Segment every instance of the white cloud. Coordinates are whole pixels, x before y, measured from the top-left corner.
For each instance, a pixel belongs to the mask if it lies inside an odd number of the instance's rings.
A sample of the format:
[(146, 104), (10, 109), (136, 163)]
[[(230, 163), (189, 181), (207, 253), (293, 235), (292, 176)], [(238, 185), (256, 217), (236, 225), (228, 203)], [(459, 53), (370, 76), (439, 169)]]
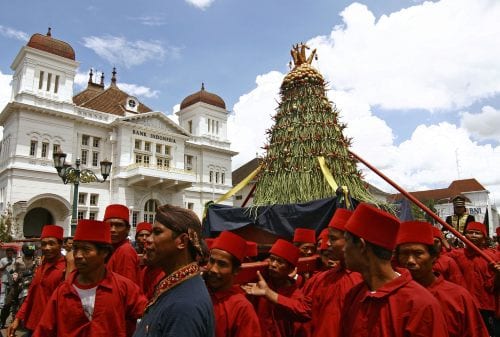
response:
[(149, 98), (158, 97), (159, 92), (158, 90), (154, 90), (148, 87), (147, 87), (134, 84), (123, 83), (121, 82), (117, 84), (120, 89), (133, 96), (144, 97)]
[[(315, 63), (333, 89), (327, 93), (341, 111), (340, 119), (347, 124), (346, 135), (353, 138), (352, 150), (408, 191), (447, 187), (455, 179), (475, 178), (492, 192), (492, 197), (500, 200), (500, 177), (494, 168), (500, 167), (500, 146), (479, 143), (473, 139), (500, 141), (499, 107), (486, 106), (478, 113), (462, 112), (460, 125), (444, 122), (434, 125), (417, 125), (408, 140), (395, 144), (394, 132), (385, 121), (373, 114), (372, 107), (377, 106), (393, 109), (425, 109), (430, 111), (455, 107), (465, 107), (483, 98), (490, 97), (500, 91), (500, 46), (495, 39), (500, 30), (492, 16), (500, 17), (500, 2), (482, 1), (443, 0), (437, 3), (426, 2), (375, 20), (373, 15), (364, 5), (354, 4), (346, 8), (342, 13), (345, 25), (334, 27), (330, 36), (320, 36), (309, 41), (309, 46), (318, 48), (319, 62)], [(233, 109), (234, 115), (230, 117), (228, 127), (233, 150), (241, 152), (233, 160), (233, 170), (254, 157), (256, 152), (263, 153), (260, 148), (265, 142), (265, 130), (273, 124), (270, 116), (274, 115), (283, 74), (273, 71), (257, 77), (256, 88), (240, 97)], [(387, 191), (395, 191), (387, 183), (360, 164), (368, 181)]]
[(128, 68), (145, 63), (150, 60), (154, 60), (163, 59), (167, 54), (171, 57), (178, 57), (179, 55), (180, 49), (175, 47), (164, 48), (160, 42), (156, 41), (145, 41), (141, 40), (133, 41), (127, 41), (124, 37), (110, 36), (99, 37), (95, 36), (83, 37), (84, 46), (92, 50), (101, 57), (107, 60), (109, 63), (122, 65)]
[(475, 114), (467, 112), (462, 113), (461, 118), (461, 127), (467, 130), (472, 134), (479, 140), (494, 140), (500, 143), (500, 111), (490, 106), (485, 106), (480, 113)]
[(330, 79), (335, 89), (351, 92), (371, 105), (378, 105), (387, 109), (422, 109), (433, 110), (460, 108), (465, 107), (476, 101), (500, 93), (500, 44), (496, 43), (500, 32), (498, 21), (500, 14), (500, 2), (493, 0), (443, 0), (438, 2), (426, 2), (376, 19), (371, 11), (364, 5), (354, 3), (343, 10), (341, 14), (344, 24), (335, 27), (329, 36), (319, 36), (309, 41), (310, 46), (318, 49), (320, 70)]
[(12, 38), (23, 41), (28, 41), (30, 36), (26, 33), (9, 27), (7, 27), (0, 25), (0, 35), (1, 35), (8, 38)]
[(193, 6), (202, 10), (204, 10), (211, 6), (214, 1), (215, 0), (185, 0), (187, 3)]
[(147, 26), (154, 27), (162, 26), (166, 24), (166, 20), (165, 17), (159, 16), (142, 16), (140, 17), (135, 17), (130, 19), (137, 21), (138, 21), (143, 25)]
[(281, 72), (272, 71), (266, 74), (257, 76), (256, 81), (257, 87), (250, 92), (240, 97), (239, 101), (233, 107), (233, 113), (228, 120), (228, 136), (231, 141), (231, 148), (240, 153), (233, 160), (233, 170), (255, 157), (258, 152), (261, 156), (264, 152), (261, 148), (265, 143), (265, 131), (272, 126), (272, 117), (276, 112), (279, 89), (284, 76)]

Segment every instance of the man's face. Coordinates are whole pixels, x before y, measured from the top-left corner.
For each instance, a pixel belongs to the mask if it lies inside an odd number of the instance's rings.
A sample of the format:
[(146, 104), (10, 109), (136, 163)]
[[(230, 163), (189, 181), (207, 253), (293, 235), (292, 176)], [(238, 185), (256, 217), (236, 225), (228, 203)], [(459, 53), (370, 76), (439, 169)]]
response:
[(107, 253), (103, 251), (98, 250), (94, 243), (85, 241), (75, 241), (73, 247), (73, 251), (75, 263), (75, 266), (79, 273), (83, 275), (87, 275), (100, 268), (104, 266)]
[(293, 266), (284, 259), (278, 256), (271, 254), (268, 261), (268, 270), (270, 278), (274, 280), (283, 280), (287, 279), (289, 274), (293, 271)]
[(136, 242), (138, 246), (142, 249), (143, 249), (147, 238), (151, 233), (149, 231), (145, 230), (141, 230), (140, 232), (136, 234)]
[(153, 266), (162, 268), (165, 264), (166, 261), (179, 254), (179, 251), (183, 249), (180, 245), (181, 245), (187, 234), (184, 233), (174, 238), (174, 232), (159, 222), (155, 221), (151, 235), (147, 237), (145, 245), (146, 254), (148, 262)]
[(464, 214), (466, 210), (465, 206), (454, 206), (454, 214), (459, 215), (459, 216)]
[(129, 233), (130, 226), (122, 219), (114, 218), (113, 218), (105, 220), (110, 224), (111, 240), (113, 245), (121, 242), (125, 240), (127, 237)]
[(67, 239), (63, 245), (63, 248), (67, 251), (71, 251), (72, 249), (73, 243), (73, 239), (71, 238), (72, 239)]
[(304, 257), (308, 257), (314, 255), (316, 251), (316, 245), (312, 243), (300, 243), (300, 245), (298, 247), (300, 251), (301, 256)]
[(429, 252), (427, 247), (423, 244), (417, 243), (407, 243), (399, 246), (397, 253), (397, 258), (399, 265), (409, 270), (413, 278), (417, 281), (421, 280), (429, 276), (432, 272), (433, 264), (435, 260), (435, 257), (431, 256)]
[(344, 232), (337, 229), (332, 228), (328, 228), (328, 243), (334, 260), (343, 260), (344, 258), (343, 248), (344, 248), (346, 242), (344, 236)]
[(228, 252), (218, 249), (213, 249), (210, 251), (210, 255), (208, 263), (206, 267), (206, 282), (209, 288), (215, 291), (226, 289), (232, 286), (234, 277), (236, 273), (233, 269), (232, 256)]
[(52, 237), (49, 237), (41, 239), (41, 250), (45, 260), (49, 262), (52, 262), (58, 259), (61, 255), (61, 246), (62, 246), (56, 238)]
[(484, 245), (485, 241), (485, 238), (482, 232), (478, 230), (466, 230), (465, 234), (466, 238), (470, 240), (474, 245), (479, 246), (480, 246)]
[(361, 250), (360, 245), (354, 243), (352, 235), (348, 232), (344, 232), (345, 244), (343, 249), (344, 257), (345, 264), (347, 269), (354, 271), (361, 272), (363, 268), (362, 265), (363, 258)]
[(434, 237), (434, 246), (436, 247), (436, 251), (439, 252), (441, 252), (442, 248), (442, 242), (440, 238)]

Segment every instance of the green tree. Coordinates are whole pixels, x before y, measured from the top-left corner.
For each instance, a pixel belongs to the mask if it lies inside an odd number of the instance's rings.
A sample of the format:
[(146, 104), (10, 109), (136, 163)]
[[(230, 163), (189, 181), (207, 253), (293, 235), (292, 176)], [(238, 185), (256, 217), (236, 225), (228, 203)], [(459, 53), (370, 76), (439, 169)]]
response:
[(357, 162), (348, 150), (352, 140), (342, 135), (346, 125), (339, 121), (339, 111), (333, 103), (329, 101), (326, 94), (327, 86), (323, 77), (311, 64), (315, 54), (315, 49), (306, 59), (306, 44), (294, 45), (291, 52), (295, 66), (285, 77), (280, 88), (280, 101), (274, 118), (275, 123), (268, 132), (268, 144), (264, 147), (266, 151), (256, 187), (253, 204), (256, 206), (274, 204), (299, 203), (334, 196), (335, 192), (328, 184), (322, 173), (317, 157), (322, 155), (338, 186), (346, 186), (353, 197), (359, 200), (376, 203), (375, 199), (371, 196), (362, 180), (361, 172), (356, 167)]

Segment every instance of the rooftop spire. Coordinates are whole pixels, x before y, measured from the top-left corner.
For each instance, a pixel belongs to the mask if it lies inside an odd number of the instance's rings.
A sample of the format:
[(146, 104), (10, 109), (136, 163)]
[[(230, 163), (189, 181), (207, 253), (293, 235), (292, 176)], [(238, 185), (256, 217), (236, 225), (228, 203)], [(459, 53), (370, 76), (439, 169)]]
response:
[(101, 72), (100, 83), (101, 86), (104, 87), (104, 72)]
[(116, 76), (117, 72), (116, 71), (116, 67), (113, 67), (111, 82), (111, 86), (116, 86)]
[(51, 37), (51, 27), (48, 27), (48, 29), (47, 36)]
[(205, 90), (204, 83), (202, 82), (201, 90)]
[(89, 77), (88, 83), (91, 84), (93, 83), (93, 70), (94, 69), (90, 68)]

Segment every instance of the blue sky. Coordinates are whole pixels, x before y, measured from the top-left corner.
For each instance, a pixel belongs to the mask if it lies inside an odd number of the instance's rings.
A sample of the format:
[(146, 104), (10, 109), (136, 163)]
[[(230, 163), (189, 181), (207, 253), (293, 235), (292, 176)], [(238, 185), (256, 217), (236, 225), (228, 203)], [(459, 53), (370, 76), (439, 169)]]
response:
[[(229, 123), (232, 148), (241, 153), (233, 160), (233, 169), (253, 158), (265, 141), (264, 132), (271, 124), (281, 81), (288, 70), (291, 44), (303, 41), (318, 50), (319, 60), (314, 64), (330, 83), (329, 97), (342, 110), (342, 118), (348, 125), (347, 134), (354, 138), (353, 150), (410, 190), (447, 187), (453, 179), (475, 177), (492, 192), (492, 197), (500, 200), (500, 177), (497, 173), (500, 162), (500, 47), (499, 36), (500, 2), (493, 0), (444, 0), (431, 2), (394, 0), (357, 2), (332, 0), (297, 1), (273, 0), (236, 1), (222, 0), (184, 0), (131, 2), (90, 1), (82, 2), (49, 0), (45, 1), (3, 2), (0, 16), (0, 106), (9, 100), (10, 64), (20, 49), (33, 33), (46, 33), (48, 26), (52, 27), (52, 36), (70, 43), (80, 64), (75, 91), (83, 90), (89, 68), (104, 71), (108, 85), (113, 65), (118, 69), (118, 85), (154, 109), (170, 114), (183, 98), (199, 89), (204, 81), (206, 89), (221, 96), (231, 112)], [(367, 179), (386, 190), (391, 190), (372, 174), (367, 172)]]

